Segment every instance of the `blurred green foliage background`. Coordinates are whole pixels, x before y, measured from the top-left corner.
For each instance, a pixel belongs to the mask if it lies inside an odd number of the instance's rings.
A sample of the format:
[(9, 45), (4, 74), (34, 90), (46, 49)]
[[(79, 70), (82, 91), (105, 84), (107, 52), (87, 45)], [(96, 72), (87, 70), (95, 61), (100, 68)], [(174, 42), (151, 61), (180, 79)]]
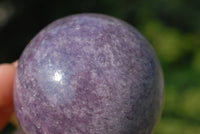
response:
[[(152, 44), (156, 51), (162, 65), (165, 78), (165, 96), (162, 117), (155, 130), (154, 134), (200, 134), (200, 1), (196, 0), (116, 0), (65, 0), (56, 1), (47, 0), (0, 0), (0, 62), (11, 62), (18, 59), (25, 46), (38, 31), (54, 20), (71, 14), (86, 12), (91, 12), (102, 13), (120, 18), (128, 22), (140, 30)], [(5, 128), (3, 134), (8, 133)]]

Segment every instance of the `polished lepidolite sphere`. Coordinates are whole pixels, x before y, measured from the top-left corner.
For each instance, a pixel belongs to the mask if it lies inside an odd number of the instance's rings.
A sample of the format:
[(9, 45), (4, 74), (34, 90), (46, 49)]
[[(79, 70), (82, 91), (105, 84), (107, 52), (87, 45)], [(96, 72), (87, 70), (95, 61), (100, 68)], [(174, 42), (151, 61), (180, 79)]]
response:
[(163, 81), (162, 74), (159, 62), (154, 51), (149, 43), (135, 28), (124, 22), (115, 18), (98, 14), (79, 14), (57, 20), (49, 25), (36, 35), (26, 48), (19, 60), (18, 68), (16, 78), (14, 94), (15, 109), (20, 123), (22, 127), (27, 134), (150, 134), (160, 114), (163, 94)]

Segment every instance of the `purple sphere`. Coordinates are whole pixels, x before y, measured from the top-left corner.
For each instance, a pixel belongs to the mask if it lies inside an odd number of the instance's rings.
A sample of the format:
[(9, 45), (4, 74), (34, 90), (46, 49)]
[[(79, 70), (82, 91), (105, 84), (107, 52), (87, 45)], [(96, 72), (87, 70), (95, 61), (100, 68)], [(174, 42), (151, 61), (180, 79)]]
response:
[(152, 133), (154, 126), (160, 115), (163, 96), (163, 80), (162, 73), (159, 62), (154, 51), (149, 43), (135, 28), (124, 22), (115, 18), (98, 14), (79, 14), (57, 20), (42, 30), (28, 45), (20, 58), (16, 78), (14, 96), (15, 107), (18, 119), (22, 127), (27, 134), (148, 134)]

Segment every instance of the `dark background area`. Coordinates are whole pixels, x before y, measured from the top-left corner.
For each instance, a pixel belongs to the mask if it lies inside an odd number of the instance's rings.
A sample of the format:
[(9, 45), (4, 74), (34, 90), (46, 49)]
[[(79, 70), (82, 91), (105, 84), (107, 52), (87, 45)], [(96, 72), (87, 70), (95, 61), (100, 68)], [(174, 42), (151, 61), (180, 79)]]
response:
[[(195, 134), (200, 133), (200, 53), (200, 0), (115, 0), (37, 0), (0, 0), (0, 63), (12, 62), (18, 59), (25, 47), (34, 36), (44, 27), (51, 22), (59, 18), (72, 14), (90, 12), (107, 14), (124, 20), (136, 27), (151, 42), (157, 53), (162, 65), (165, 78), (165, 99), (162, 117), (155, 130), (155, 134)], [(6, 131), (13, 127), (7, 127), (3, 134), (10, 133)]]

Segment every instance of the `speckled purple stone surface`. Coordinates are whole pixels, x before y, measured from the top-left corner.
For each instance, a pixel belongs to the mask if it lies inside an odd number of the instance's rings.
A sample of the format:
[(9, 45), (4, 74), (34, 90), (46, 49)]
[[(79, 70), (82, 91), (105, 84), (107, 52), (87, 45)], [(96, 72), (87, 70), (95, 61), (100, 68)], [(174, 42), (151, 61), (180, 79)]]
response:
[(15, 107), (18, 119), (24, 130), (28, 134), (151, 134), (160, 113), (163, 94), (163, 80), (160, 66), (154, 51), (148, 41), (134, 28), (128, 24), (120, 20), (108, 16), (96, 14), (80, 14), (67, 17), (54, 22), (42, 30), (28, 45), (20, 58), (16, 78), (14, 97)]

